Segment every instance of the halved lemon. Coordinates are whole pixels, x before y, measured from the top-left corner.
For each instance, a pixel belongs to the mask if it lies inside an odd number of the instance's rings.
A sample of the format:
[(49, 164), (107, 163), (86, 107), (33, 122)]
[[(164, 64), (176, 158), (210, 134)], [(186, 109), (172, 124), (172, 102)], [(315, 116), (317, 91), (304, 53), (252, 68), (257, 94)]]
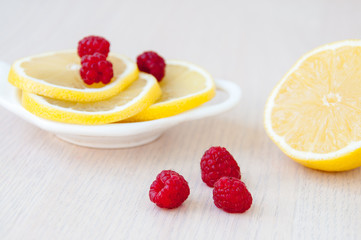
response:
[(159, 100), (148, 108), (131, 118), (125, 121), (144, 121), (151, 120), (173, 116), (196, 107), (212, 99), (215, 94), (215, 85), (213, 79), (209, 73), (196, 65), (184, 61), (172, 60), (166, 62), (166, 70), (165, 75), (161, 82), (159, 83), (162, 90), (162, 95)]
[(275, 88), (268, 99), (265, 109), (265, 128), (270, 137), (280, 148), (284, 153), (296, 161), (308, 167), (328, 171), (340, 171), (352, 169), (361, 166), (361, 40), (348, 40), (323, 46), (310, 52), (304, 56), (296, 63)]
[(85, 84), (81, 78), (79, 73), (80, 65), (80, 59), (75, 50), (69, 50), (67, 51), (53, 52), (25, 58), (19, 60), (13, 63), (8, 78), (9, 82), (15, 86), (25, 91), (52, 98), (63, 100), (82, 102), (91, 102), (109, 98), (117, 94), (138, 78), (139, 71), (135, 63), (128, 59), (127, 57), (115, 54), (109, 54), (108, 59), (113, 65), (114, 76), (110, 83), (106, 85), (101, 83), (90, 85)]
[(136, 81), (117, 95), (109, 99), (90, 103), (81, 103), (59, 100), (41, 96), (30, 93), (24, 91), (22, 94), (22, 104), (25, 109), (34, 114), (40, 117), (52, 120), (66, 123), (85, 124), (104, 124), (119, 121), (130, 117), (138, 113), (153, 104), (161, 95), (161, 90), (156, 80), (152, 75), (141, 73)]

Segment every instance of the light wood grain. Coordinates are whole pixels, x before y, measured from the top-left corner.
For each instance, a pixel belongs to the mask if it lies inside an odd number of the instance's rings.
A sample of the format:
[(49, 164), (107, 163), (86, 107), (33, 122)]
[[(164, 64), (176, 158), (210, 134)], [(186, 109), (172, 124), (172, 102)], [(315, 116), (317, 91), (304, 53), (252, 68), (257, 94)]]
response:
[[(234, 81), (240, 85), (244, 93), (241, 104), (231, 111), (216, 117), (182, 124), (168, 131), (157, 141), (141, 147), (119, 150), (104, 150), (84, 148), (69, 144), (21, 120), (0, 107), (0, 239), (361, 239), (361, 169), (340, 173), (326, 173), (305, 168), (286, 157), (266, 136), (262, 123), (264, 103), (273, 86), (302, 54), (322, 44), (344, 39), (360, 38), (361, 18), (361, 3), (357, 1), (304, 1), (297, 3), (290, 1), (174, 1), (132, 1), (128, 0), (118, 1), (2, 1), (0, 8), (0, 58), (10, 63), (20, 57), (48, 51), (75, 48), (78, 40), (89, 34), (103, 35), (111, 41), (112, 51), (125, 54), (133, 58), (146, 49), (156, 50), (168, 59), (182, 59), (197, 63), (210, 71), (214, 76)], [(254, 204), (246, 214), (228, 214), (216, 208), (212, 202), (212, 191), (200, 179), (199, 161), (204, 151), (212, 145), (226, 146), (240, 164), (243, 179), (253, 195)], [(171, 211), (158, 208), (148, 200), (148, 189), (157, 174), (164, 169), (175, 169), (189, 181), (191, 196), (180, 208)]]

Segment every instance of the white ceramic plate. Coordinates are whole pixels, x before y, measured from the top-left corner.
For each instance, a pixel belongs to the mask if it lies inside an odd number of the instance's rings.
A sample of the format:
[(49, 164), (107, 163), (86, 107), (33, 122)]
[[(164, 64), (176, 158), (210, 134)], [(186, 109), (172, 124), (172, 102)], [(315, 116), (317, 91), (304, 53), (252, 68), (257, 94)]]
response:
[(0, 62), (0, 105), (21, 118), (42, 129), (54, 133), (57, 137), (74, 144), (96, 148), (124, 148), (142, 145), (150, 142), (156, 139), (166, 130), (184, 121), (194, 120), (216, 115), (231, 109), (240, 101), (241, 91), (237, 85), (229, 81), (219, 79), (215, 81), (217, 89), (216, 92), (216, 97), (209, 102), (197, 108), (171, 117), (149, 121), (133, 123), (120, 123), (101, 125), (92, 125), (94, 126), (61, 123), (40, 118), (30, 113), (21, 106), (19, 95), (19, 91), (8, 82), (7, 78), (10, 66), (4, 62)]

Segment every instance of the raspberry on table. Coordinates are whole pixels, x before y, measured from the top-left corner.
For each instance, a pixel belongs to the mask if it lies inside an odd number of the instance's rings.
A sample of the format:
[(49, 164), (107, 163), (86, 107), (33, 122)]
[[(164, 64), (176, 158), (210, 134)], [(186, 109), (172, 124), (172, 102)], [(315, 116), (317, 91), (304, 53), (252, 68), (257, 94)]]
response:
[(110, 45), (109, 40), (108, 42), (105, 38), (98, 36), (89, 36), (84, 38), (78, 42), (78, 54), (81, 58), (82, 57), (86, 55), (91, 55), (97, 52), (102, 54), (106, 57), (108, 56)]
[(237, 163), (231, 154), (224, 147), (216, 146), (217, 147), (212, 147), (207, 150), (204, 154), (202, 158), (200, 163), (202, 180), (210, 187), (213, 187), (216, 181), (222, 177), (226, 176), (241, 179), (240, 169)]
[(113, 76), (113, 67), (111, 62), (107, 61), (105, 56), (103, 54), (97, 53), (92, 54), (94, 55), (86, 55), (82, 57), (81, 62), (80, 74), (84, 82), (89, 85), (96, 83), (103, 82), (101, 83), (106, 84), (110, 82)]
[(162, 80), (165, 74), (165, 70), (166, 64), (163, 58), (155, 52), (153, 51), (146, 51), (137, 57), (137, 63), (139, 70), (150, 74), (154, 76), (157, 80), (159, 82)]
[(158, 206), (162, 208), (166, 208), (170, 209), (179, 207), (188, 197), (190, 193), (190, 190), (187, 181), (183, 177), (183, 176), (174, 171), (170, 170), (164, 170), (158, 174), (155, 181), (151, 184), (149, 194), (150, 200)]
[(243, 182), (238, 179), (231, 177), (222, 177), (214, 184), (213, 195), (214, 204), (219, 208), (227, 212), (232, 213), (242, 213), (246, 211), (251, 207), (253, 199), (250, 193)]

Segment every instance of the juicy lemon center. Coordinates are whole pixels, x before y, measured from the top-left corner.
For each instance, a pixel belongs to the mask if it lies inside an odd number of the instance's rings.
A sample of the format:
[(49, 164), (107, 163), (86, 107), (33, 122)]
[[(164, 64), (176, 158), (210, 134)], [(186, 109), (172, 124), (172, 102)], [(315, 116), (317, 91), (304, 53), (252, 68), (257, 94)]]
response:
[(326, 95), (325, 94), (322, 100), (324, 105), (329, 106), (334, 106), (336, 103), (341, 102), (341, 97), (337, 92), (336, 94), (331, 92), (332, 93), (330, 93)]
[(72, 71), (76, 71), (80, 70), (81, 66), (81, 65), (73, 63), (69, 64), (66, 66), (66, 69)]

